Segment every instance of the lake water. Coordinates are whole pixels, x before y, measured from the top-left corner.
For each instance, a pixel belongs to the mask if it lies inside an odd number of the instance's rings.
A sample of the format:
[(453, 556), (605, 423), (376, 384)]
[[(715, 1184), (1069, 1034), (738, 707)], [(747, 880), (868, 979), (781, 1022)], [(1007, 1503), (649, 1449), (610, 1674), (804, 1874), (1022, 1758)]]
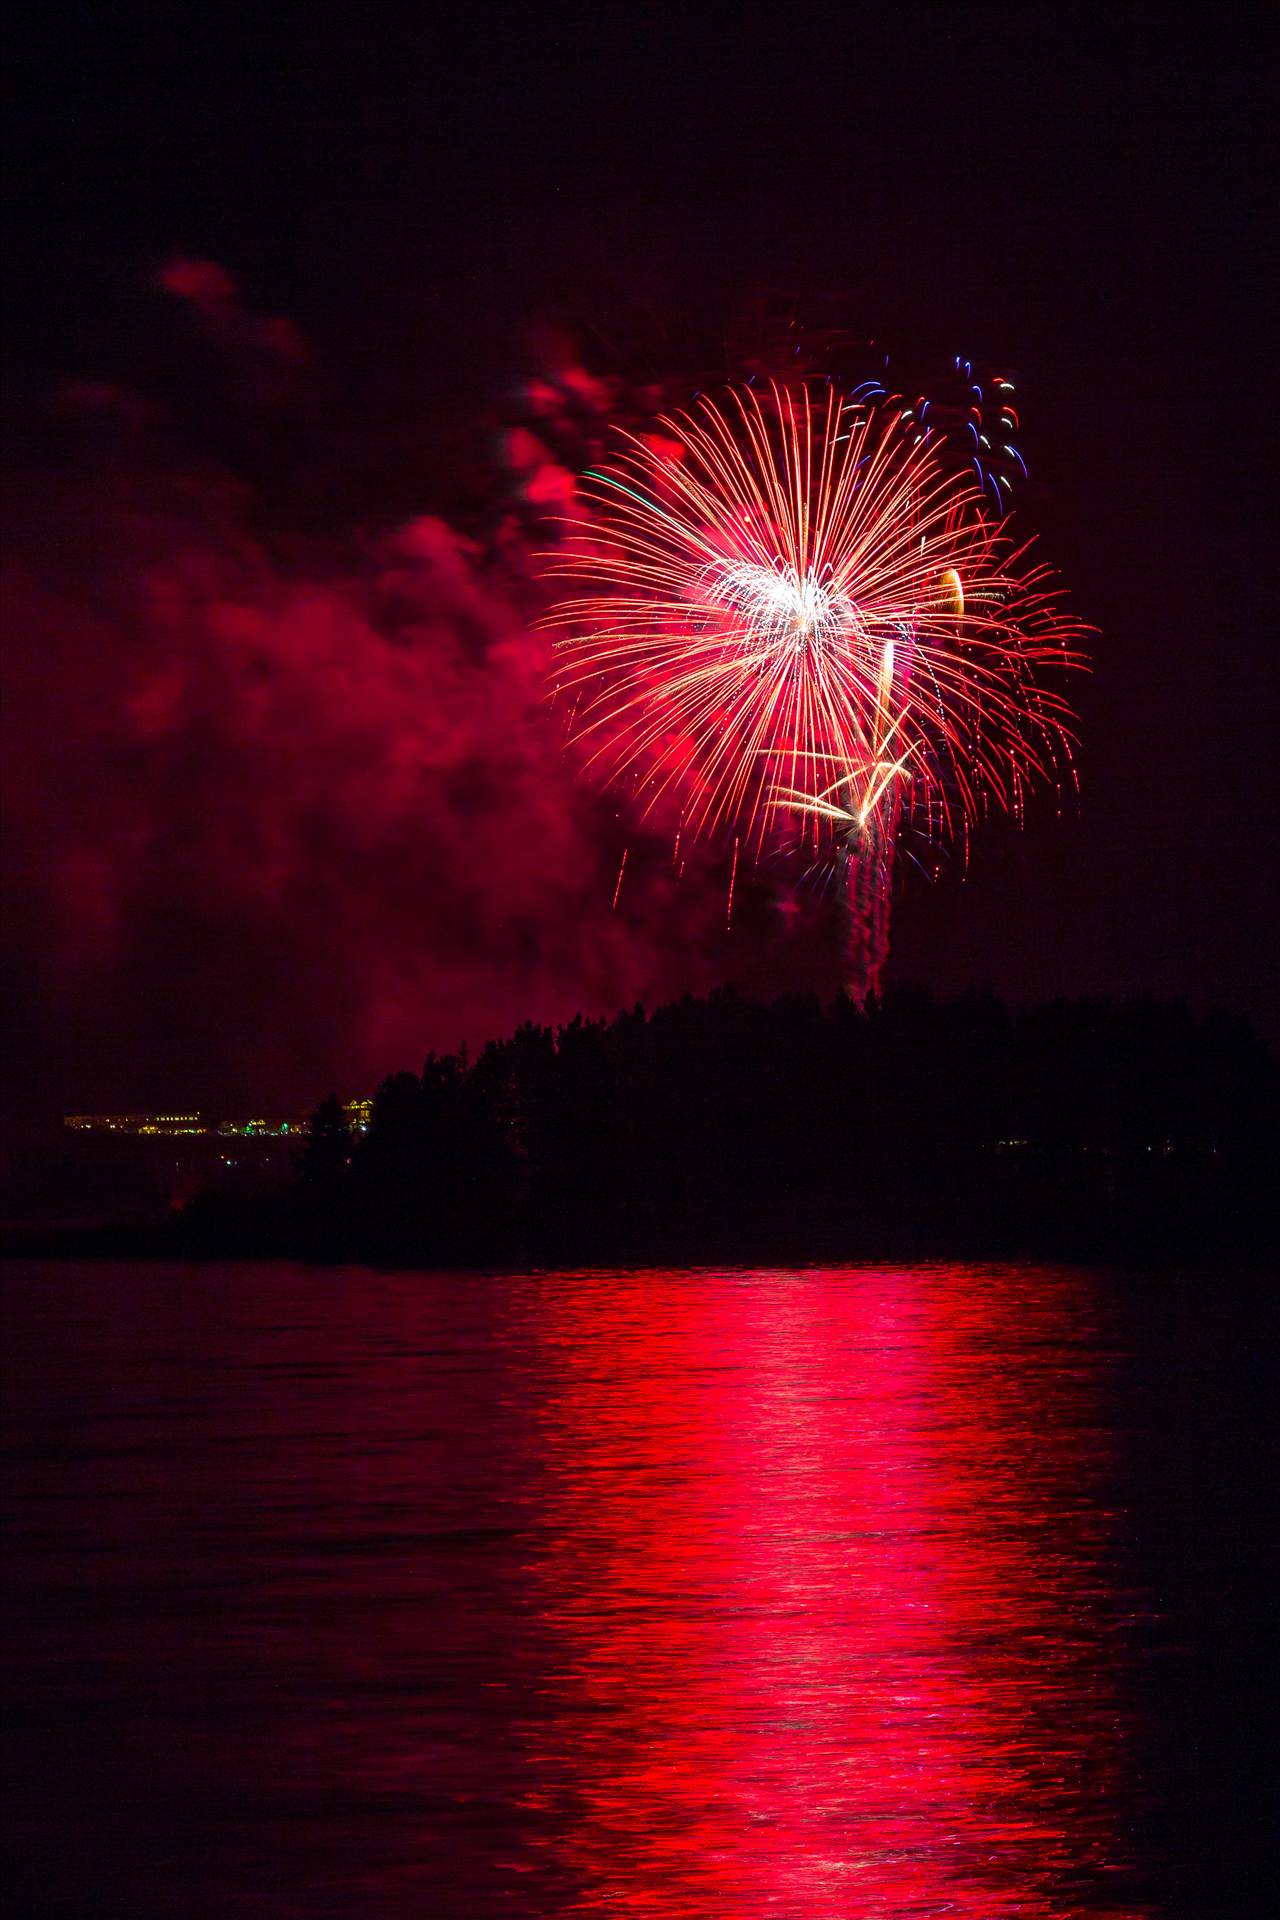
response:
[(248, 1265), (180, 1266), (9, 1266), (5, 1408), (7, 1823), (15, 1912), (128, 1916), (655, 1916), (1029, 1920), (1264, 1912), (1260, 1703), (1273, 1612), (1263, 1570), (1260, 1442), (1270, 1361), (1255, 1286), (1057, 1269), (978, 1266), (449, 1277)]

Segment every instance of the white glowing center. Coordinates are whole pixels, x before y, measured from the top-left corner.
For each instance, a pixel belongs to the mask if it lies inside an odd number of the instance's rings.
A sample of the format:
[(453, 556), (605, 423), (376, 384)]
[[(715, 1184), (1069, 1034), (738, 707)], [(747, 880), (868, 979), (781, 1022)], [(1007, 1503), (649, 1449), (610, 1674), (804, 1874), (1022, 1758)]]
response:
[(711, 600), (733, 612), (743, 622), (744, 636), (771, 646), (782, 644), (805, 650), (810, 643), (819, 644), (847, 631), (852, 619), (852, 607), (845, 594), (833, 593), (814, 575), (800, 575), (793, 567), (773, 568), (745, 562), (725, 562), (713, 570), (707, 578)]

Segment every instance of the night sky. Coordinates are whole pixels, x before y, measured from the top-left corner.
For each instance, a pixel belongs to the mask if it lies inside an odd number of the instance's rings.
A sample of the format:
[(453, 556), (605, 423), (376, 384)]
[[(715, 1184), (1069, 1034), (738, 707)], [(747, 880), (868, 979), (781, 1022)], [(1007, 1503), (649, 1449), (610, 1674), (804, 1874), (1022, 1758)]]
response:
[[(981, 836), (967, 877), (907, 881), (896, 904), (891, 976), (948, 991), (985, 982), (1013, 997), (1151, 992), (1244, 1010), (1275, 1040), (1275, 633), (1264, 376), (1267, 64), (1259, 14), (1165, 7), (895, 7), (882, 9), (538, 7), (295, 9), (48, 7), (29, 17), (8, 74), (6, 974), (11, 1088), (29, 1111), (97, 1110), (180, 1101), (233, 1112), (291, 1110), (527, 1017), (558, 1019), (736, 979), (756, 989), (835, 985), (830, 940), (799, 955), (748, 899), (738, 940), (724, 937), (720, 877), (678, 897), (635, 856), (636, 888), (609, 912), (627, 821), (570, 775), (540, 699), (546, 644), (530, 627), (538, 596), (500, 435), (517, 384), (551, 370), (567, 385), (678, 376), (763, 293), (897, 341), (934, 343), (1016, 369), (1031, 473), (1028, 519), (1097, 635), (1092, 678), (1075, 686), (1083, 738), (1079, 808), (1032, 807), (1026, 831)], [(553, 495), (561, 471), (551, 454), (530, 484)]]

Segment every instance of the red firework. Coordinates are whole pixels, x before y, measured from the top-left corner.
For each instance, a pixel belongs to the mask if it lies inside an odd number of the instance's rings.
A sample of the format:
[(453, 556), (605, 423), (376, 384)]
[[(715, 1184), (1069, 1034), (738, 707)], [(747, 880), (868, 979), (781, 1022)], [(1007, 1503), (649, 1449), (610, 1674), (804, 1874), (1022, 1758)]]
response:
[(814, 846), (826, 838), (845, 862), (861, 947), (852, 984), (862, 994), (879, 985), (895, 839), (904, 821), (935, 839), (957, 832), (993, 806), (1020, 814), (1026, 786), (1070, 761), (1070, 710), (1045, 673), (1079, 661), (1080, 625), (1063, 612), (1050, 575), (983, 515), (978, 490), (940, 464), (926, 439), (909, 444), (896, 418), (865, 399), (772, 385), (763, 399), (748, 387), (661, 421), (652, 439), (621, 433), (616, 458), (584, 478), (588, 513), (569, 522), (569, 538), (550, 566), (583, 587), (549, 614), (558, 631), (556, 687), (573, 698), (572, 734), (599, 776), (630, 786), (646, 813), (670, 798), (686, 836), (719, 833), (758, 853), (783, 816)]

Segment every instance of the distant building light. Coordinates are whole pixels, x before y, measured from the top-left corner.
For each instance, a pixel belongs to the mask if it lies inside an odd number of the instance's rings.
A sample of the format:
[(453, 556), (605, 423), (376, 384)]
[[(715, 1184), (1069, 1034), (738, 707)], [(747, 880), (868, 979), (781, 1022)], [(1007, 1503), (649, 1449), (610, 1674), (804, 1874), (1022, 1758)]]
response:
[[(272, 1120), (260, 1117), (207, 1124), (199, 1112), (187, 1113), (64, 1114), (64, 1129), (80, 1132), (121, 1134), (135, 1136), (204, 1136), (259, 1138), (293, 1137), (307, 1132), (307, 1123), (296, 1118)], [(352, 1130), (367, 1128), (372, 1101), (348, 1103), (347, 1118)]]

